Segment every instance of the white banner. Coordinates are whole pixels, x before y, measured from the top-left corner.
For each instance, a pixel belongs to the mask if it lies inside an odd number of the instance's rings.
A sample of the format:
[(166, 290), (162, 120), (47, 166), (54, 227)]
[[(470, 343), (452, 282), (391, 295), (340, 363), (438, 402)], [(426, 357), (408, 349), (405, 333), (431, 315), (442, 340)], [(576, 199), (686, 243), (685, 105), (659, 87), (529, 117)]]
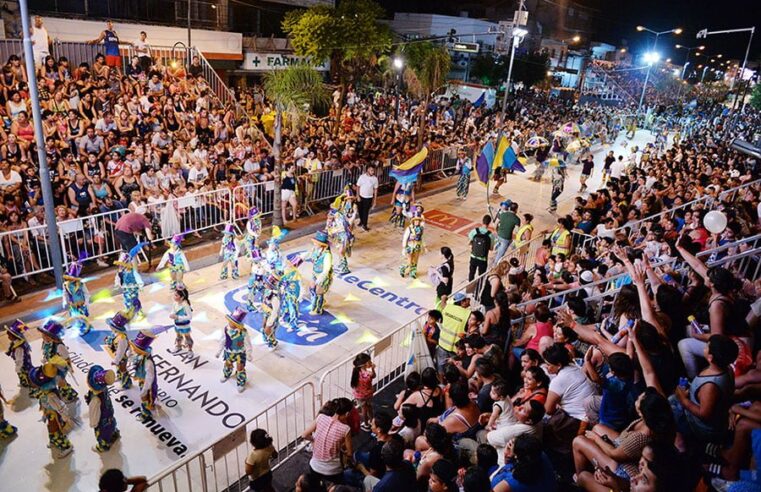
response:
[(292, 65), (302, 64), (313, 65), (316, 70), (321, 71), (329, 71), (329, 65), (327, 61), (319, 65), (313, 64), (309, 58), (296, 56), (291, 54), (267, 53), (251, 52), (245, 52), (241, 69), (253, 71), (267, 71), (284, 69)]

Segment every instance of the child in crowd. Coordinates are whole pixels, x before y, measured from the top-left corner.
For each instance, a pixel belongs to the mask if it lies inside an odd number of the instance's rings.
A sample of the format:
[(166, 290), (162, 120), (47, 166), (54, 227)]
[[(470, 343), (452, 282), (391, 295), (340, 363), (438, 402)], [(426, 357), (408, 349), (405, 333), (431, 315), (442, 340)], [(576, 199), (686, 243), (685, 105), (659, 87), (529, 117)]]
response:
[(372, 381), (375, 377), (375, 367), (369, 355), (365, 353), (361, 353), (355, 357), (353, 364), (353, 369), (350, 383), (362, 417), (361, 429), (367, 432), (370, 432), (370, 423), (373, 417), (372, 399), (374, 395), (374, 390)]
[(250, 441), (252, 448), (245, 461), (245, 472), (249, 479), (249, 490), (253, 492), (273, 492), (272, 481), (273, 477), (270, 465), (270, 461), (277, 458), (278, 454), (273, 445), (273, 440), (265, 429), (254, 429), (250, 435)]
[(615, 352), (608, 357), (608, 365), (609, 371), (606, 377), (601, 376), (593, 362), (593, 355), (597, 348), (593, 346), (585, 353), (583, 369), (588, 379), (602, 389), (602, 395), (594, 395), (588, 398), (585, 404), (586, 416), (588, 422), (593, 425), (599, 423), (620, 432), (628, 425), (632, 418), (632, 409), (639, 393), (634, 386), (634, 366), (630, 357), (622, 352)]
[(423, 335), (425, 336), (426, 342), (432, 357), (434, 356), (436, 347), (438, 343), (440, 332), (440, 324), (443, 318), (441, 313), (439, 310), (433, 309), (428, 312), (428, 314), (425, 325), (423, 327)]

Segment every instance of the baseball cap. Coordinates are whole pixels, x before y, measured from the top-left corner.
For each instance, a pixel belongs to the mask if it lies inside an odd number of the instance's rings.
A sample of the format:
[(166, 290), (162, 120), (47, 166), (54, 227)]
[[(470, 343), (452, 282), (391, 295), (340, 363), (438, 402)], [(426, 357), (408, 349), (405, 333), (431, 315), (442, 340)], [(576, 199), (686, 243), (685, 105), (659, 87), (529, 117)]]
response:
[(454, 294), (452, 298), (454, 302), (461, 302), (466, 299), (467, 295), (461, 292), (458, 292)]
[(505, 200), (500, 203), (500, 206), (503, 207), (507, 208), (511, 206), (512, 202), (511, 200)]
[(587, 270), (586, 270), (581, 273), (580, 277), (580, 281), (583, 283), (591, 283), (593, 280), (593, 275), (591, 271)]

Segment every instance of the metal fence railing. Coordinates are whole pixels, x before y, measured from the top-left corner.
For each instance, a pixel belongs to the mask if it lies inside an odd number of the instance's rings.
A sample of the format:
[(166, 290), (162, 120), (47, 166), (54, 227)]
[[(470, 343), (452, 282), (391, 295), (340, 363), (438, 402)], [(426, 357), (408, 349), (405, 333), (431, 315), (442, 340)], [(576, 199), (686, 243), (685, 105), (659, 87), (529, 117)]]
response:
[(249, 438), (250, 432), (258, 428), (266, 429), (273, 440), (273, 445), (278, 452), (278, 456), (273, 462), (274, 468), (298, 452), (305, 444), (300, 437), (305, 428), (316, 418), (318, 408), (316, 404), (318, 398), (313, 383), (307, 381), (295, 389), (223, 438), (216, 441), (200, 451), (172, 466), (152, 478), (148, 490), (156, 492), (191, 492), (195, 491), (210, 492), (241, 492), (249, 490), (244, 467), (245, 460), (251, 449)]

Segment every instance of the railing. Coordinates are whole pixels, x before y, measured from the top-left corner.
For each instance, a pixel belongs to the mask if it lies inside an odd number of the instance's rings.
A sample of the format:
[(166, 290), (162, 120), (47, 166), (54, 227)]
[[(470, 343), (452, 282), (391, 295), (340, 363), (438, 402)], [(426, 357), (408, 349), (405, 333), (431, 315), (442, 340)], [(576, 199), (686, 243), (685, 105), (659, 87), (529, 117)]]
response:
[(306, 382), (224, 437), (195, 454), (184, 459), (152, 478), (148, 490), (162, 492), (191, 492), (195, 491), (210, 492), (242, 492), (249, 489), (245, 475), (244, 462), (251, 448), (249, 440), (250, 432), (258, 428), (265, 429), (273, 439), (273, 445), (278, 452), (278, 457), (273, 461), (276, 467), (298, 452), (304, 444), (300, 437), (305, 428), (316, 418), (318, 407), (314, 404), (318, 399), (313, 383)]
[(234, 93), (224, 82), (204, 56), (201, 51), (194, 47), (192, 50), (192, 56), (198, 56), (199, 58), (203, 77), (209, 85), (210, 89), (219, 99), (224, 106), (231, 106), (235, 108), (236, 112), (236, 116), (240, 117), (246, 113), (235, 98)]

